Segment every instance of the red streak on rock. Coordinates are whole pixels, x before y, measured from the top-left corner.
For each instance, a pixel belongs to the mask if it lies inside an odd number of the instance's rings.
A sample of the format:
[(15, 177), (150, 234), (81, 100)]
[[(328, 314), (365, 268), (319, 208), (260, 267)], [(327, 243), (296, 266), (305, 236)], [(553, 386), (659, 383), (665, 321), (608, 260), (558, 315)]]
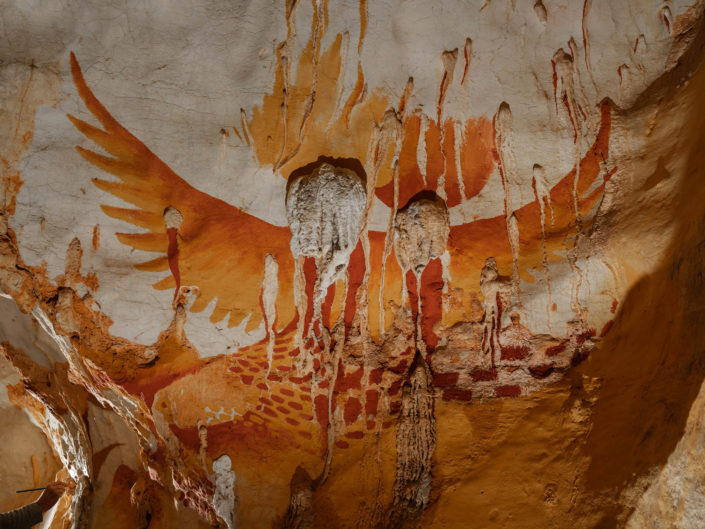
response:
[(270, 408), (265, 406), (264, 408), (263, 406), (263, 412), (268, 415), (275, 418), (277, 417), (277, 414)]
[(303, 409), (303, 406), (299, 403), (293, 401), (289, 401), (287, 405), (294, 409), (300, 411)]
[(286, 417), (285, 420), (288, 423), (294, 426), (298, 426), (300, 423), (294, 419), (290, 418), (291, 417)]
[(545, 352), (546, 356), (551, 357), (556, 356), (562, 352), (566, 350), (566, 344), (559, 344), (557, 345), (551, 346), (547, 348)]
[(335, 390), (338, 394), (351, 389), (361, 389), (361, 382), (364, 371), (364, 367), (361, 367), (351, 373), (345, 374), (345, 366), (340, 359), (337, 379), (335, 385)]
[(290, 410), (282, 406), (277, 406), (276, 409), (277, 410), (286, 415), (286, 414), (290, 414), (291, 412)]
[(228, 369), (231, 371), (237, 373), (242, 373), (243, 371), (243, 369), (237, 366), (233, 366)]
[(355, 315), (356, 309), (356, 297), (358, 289), (362, 283), (364, 277), (365, 269), (364, 253), (360, 241), (357, 245), (350, 257), (348, 268), (348, 289), (345, 304), (344, 314), (345, 330), (345, 336), (347, 337)]
[(401, 387), (403, 381), (401, 379), (393, 382), (390, 387), (388, 391), (389, 396), (393, 396), (397, 394), (399, 391)]
[(310, 373), (302, 377), (300, 377), (290, 376), (289, 379), (292, 383), (297, 384), (302, 384), (305, 382), (309, 381), (312, 377), (312, 373)]
[(344, 409), (344, 416), (345, 424), (348, 426), (352, 425), (357, 419), (362, 409), (361, 404), (359, 400), (353, 397), (349, 397), (345, 404)]
[(518, 397), (521, 393), (521, 389), (519, 385), (507, 385), (505, 386), (500, 386), (495, 389), (495, 395), (498, 397)]
[(328, 408), (328, 398), (324, 395), (317, 395), (314, 400), (314, 409), (317, 421), (318, 421), (324, 431), (326, 429), (329, 423)]
[(401, 408), (401, 401), (391, 401), (389, 406), (391, 414), (395, 414), (399, 412)]
[(557, 78), (556, 65), (554, 60), (551, 60), (552, 67), (553, 73), (552, 82), (553, 80), (554, 98), (556, 114), (558, 112), (557, 97)]
[(408, 361), (407, 359), (403, 359), (396, 365), (388, 368), (390, 372), (397, 374), (401, 374), (406, 372), (407, 371)]
[(610, 310), (613, 315), (616, 311), (618, 306), (618, 301), (615, 299), (614, 298), (610, 309)]
[(448, 72), (444, 70), (443, 78), (442, 76), (439, 92), (439, 98), (437, 106), (437, 121), (440, 125), (441, 121), (441, 111), (447, 85), (446, 80), (447, 82)]
[(584, 121), (587, 120), (587, 116), (582, 107), (580, 104), (577, 104), (578, 108), (582, 116)]
[(528, 369), (530, 373), (534, 378), (540, 379), (544, 378), (550, 375), (554, 370), (554, 366), (551, 364), (543, 364), (545, 365), (533, 366)]
[(594, 328), (590, 328), (589, 330), (580, 334), (576, 336), (576, 342), (580, 345), (584, 343), (590, 338), (596, 336), (596, 331)]
[(603, 337), (609, 332), (612, 327), (614, 323), (614, 320), (610, 320), (605, 323), (605, 324), (602, 329), (599, 336)]
[(327, 329), (331, 327), (330, 317), (332, 306), (333, 301), (335, 296), (336, 289), (335, 282), (328, 287), (326, 296), (322, 304), (321, 309), (321, 317), (323, 324)]
[[(315, 259), (312, 257), (305, 257), (304, 260), (303, 270), (305, 281), (305, 291), (307, 298), (307, 304), (306, 313), (304, 319), (304, 333), (307, 334), (312, 320), (314, 309), (313, 299), (317, 274)], [(313, 344), (309, 345), (305, 345), (310, 348)]]
[(292, 397), (294, 396), (294, 392), (286, 388), (281, 388), (280, 392), (284, 395), (286, 395)]
[(310, 433), (305, 431), (297, 431), (298, 434), (306, 439), (310, 440), (312, 437)]
[(443, 391), (442, 396), (442, 400), (445, 401), (457, 400), (464, 401), (470, 401), (472, 398), (472, 390), (468, 389), (451, 388)]
[(502, 300), (499, 291), (496, 294), (496, 300), (497, 312), (496, 319), (493, 323), (492, 332), (490, 338), (491, 362), (493, 368), (496, 368), (495, 361), (495, 335), (498, 345), (499, 343), (499, 336), (501, 327), (503, 308)]
[(427, 347), (427, 352), (432, 353), (435, 349), (438, 343), (439, 338), (433, 331), (434, 326), (441, 321), (442, 315), (442, 293), (443, 287), (442, 268), (441, 259), (437, 258), (431, 260), (423, 271), (421, 278), (421, 323), (422, 337)]
[(589, 3), (592, 0), (584, 0), (582, 12), (581, 28), (582, 32), (583, 46), (584, 52), (584, 56), (586, 67), (591, 76), (592, 76), (591, 68), (590, 67), (588, 53), (589, 49), (587, 36), (586, 29), (586, 22), (588, 10)]
[(378, 406), (379, 394), (377, 390), (367, 390), (365, 394), (365, 411), (367, 418), (376, 416)]
[(352, 432), (347, 432), (345, 435), (346, 438), (353, 439), (362, 439), (364, 435), (365, 434), (361, 431), (350, 431)]
[(497, 380), (498, 374), (496, 369), (492, 369), (488, 370), (476, 370), (471, 373), (472, 380), (475, 382), (486, 381), (490, 381)]
[(413, 321), (417, 321), (418, 313), (418, 302), (417, 281), (416, 276), (411, 269), (406, 272), (406, 281), (407, 289), (409, 296), (409, 300), (411, 308)]
[(259, 389), (263, 390), (267, 390), (268, 388), (266, 384), (264, 383), (259, 383), (255, 386)]
[(470, 61), (468, 55), (468, 51), (467, 46), (468, 45), (464, 46), (464, 68), (463, 73), (460, 84), (463, 85), (465, 80), (469, 65)]
[(369, 377), (369, 383), (372, 384), (378, 384), (382, 381), (382, 377), (384, 372), (384, 368), (375, 368), (370, 372)]
[(167, 257), (170, 270), (174, 278), (176, 285), (174, 295), (174, 301), (176, 298), (180, 288), (180, 274), (178, 262), (179, 252), (177, 237), (177, 228), (167, 228), (168, 246)]
[(349, 448), (350, 444), (342, 440), (338, 440), (335, 444), (338, 448), (344, 449)]
[[(567, 93), (562, 96), (562, 101), (566, 109), (571, 124), (574, 130), (574, 143), (578, 142), (577, 141), (577, 134), (578, 130), (577, 125), (573, 116), (568, 100)], [(621, 78), (621, 72), (620, 74), (620, 80)]]
[(449, 373), (440, 373), (434, 374), (432, 378), (432, 382), (433, 386), (438, 387), (443, 387), (452, 386), (456, 384), (459, 377), (459, 373), (455, 372), (451, 372)]
[(254, 377), (249, 375), (241, 375), (240, 377), (243, 383), (247, 385), (251, 385), (253, 381)]
[(318, 386), (319, 388), (323, 388), (324, 389), (329, 387), (329, 385), (330, 385), (328, 380), (324, 380), (320, 382), (319, 381)]
[(375, 428), (376, 422), (374, 421), (367, 421), (366, 426), (368, 430), (371, 430)]
[(587, 358), (589, 354), (589, 350), (585, 348), (578, 348), (574, 353), (571, 359), (571, 365), (574, 367), (578, 365), (583, 362)]
[(662, 20), (666, 26), (667, 29), (670, 33), (670, 23), (667, 16), (666, 17), (664, 9), (663, 7), (660, 11), (660, 15)]
[(526, 358), (530, 353), (530, 348), (527, 346), (501, 346), (501, 360), (521, 360)]
[(274, 401), (281, 404), (285, 402), (284, 399), (277, 395), (272, 395), (271, 397), (273, 401)]

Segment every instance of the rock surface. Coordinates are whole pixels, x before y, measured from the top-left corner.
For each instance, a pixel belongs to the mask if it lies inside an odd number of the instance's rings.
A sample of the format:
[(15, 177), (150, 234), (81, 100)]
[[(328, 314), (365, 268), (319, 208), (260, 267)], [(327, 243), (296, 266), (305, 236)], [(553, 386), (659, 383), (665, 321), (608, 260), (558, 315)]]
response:
[(344, 2), (116, 2), (73, 0), (61, 3), (8, 2), (2, 11), (4, 38), (0, 46), (0, 353), (0, 402), (2, 450), (0, 507), (19, 506), (14, 490), (62, 478), (77, 483), (46, 519), (44, 527), (218, 527), (696, 528), (703, 524), (703, 383), (705, 379), (704, 208), (702, 153), (705, 147), (705, 5), (699, 0), (620, 1)]

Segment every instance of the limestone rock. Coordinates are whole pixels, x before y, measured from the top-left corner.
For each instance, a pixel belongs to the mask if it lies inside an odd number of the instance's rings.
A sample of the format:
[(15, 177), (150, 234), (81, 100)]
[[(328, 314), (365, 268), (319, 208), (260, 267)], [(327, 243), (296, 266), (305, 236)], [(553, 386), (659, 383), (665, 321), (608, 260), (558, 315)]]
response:
[(47, 517), (45, 527), (242, 528), (394, 527), (493, 528), (701, 527), (703, 518), (701, 448), (705, 341), (702, 154), (705, 149), (705, 7), (702, 1), (390, 1), (234, 2), (230, 0), (157, 2), (70, 0), (61, 3), (5, 2), (0, 59), (0, 432), (3, 448), (1, 507), (19, 506), (15, 490), (62, 479), (76, 484)]

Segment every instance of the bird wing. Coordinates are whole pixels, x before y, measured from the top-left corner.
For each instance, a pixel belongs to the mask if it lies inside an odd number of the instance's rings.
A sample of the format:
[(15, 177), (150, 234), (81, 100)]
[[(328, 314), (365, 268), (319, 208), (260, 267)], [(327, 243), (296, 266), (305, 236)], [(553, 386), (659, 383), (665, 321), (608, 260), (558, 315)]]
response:
[[(234, 326), (250, 315), (246, 330), (255, 329), (262, 322), (261, 295), (266, 255), (272, 255), (278, 264), (277, 328), (282, 328), (294, 318), (293, 289), (293, 261), (289, 248), (290, 232), (288, 227), (277, 227), (196, 189), (170, 169), (164, 162), (118, 122), (99, 101), (87, 85), (78, 62), (72, 52), (71, 67), (74, 83), (87, 108), (100, 122), (102, 129), (69, 115), (76, 128), (106, 152), (109, 156), (77, 146), (77, 150), (85, 160), (120, 180), (91, 179), (95, 186), (133, 205), (136, 209), (100, 205), (105, 214), (147, 230), (141, 233), (116, 233), (118, 240), (134, 249), (165, 254), (135, 266), (138, 270), (154, 272), (173, 271), (152, 285), (157, 289), (176, 289), (179, 275), (181, 284), (198, 287), (198, 295), (191, 308), (195, 312), (205, 309), (213, 300), (217, 300), (210, 318), (215, 323), (229, 315), (229, 325)], [(169, 207), (177, 209), (183, 219), (177, 229), (176, 246), (170, 250), (169, 236), (164, 216)]]
[[(607, 171), (602, 164), (608, 159), (611, 122), (611, 105), (606, 100), (601, 107), (601, 123), (594, 143), (580, 162), (577, 177), (575, 168), (566, 175), (542, 197), (535, 189), (536, 199), (514, 211), (518, 233), (517, 264), (522, 281), (535, 282), (535, 276), (546, 270), (549, 262), (556, 262), (564, 258), (559, 254), (573, 248), (578, 230), (587, 231), (594, 219), (590, 214), (603, 197), (606, 183), (616, 171), (616, 166)], [(457, 309), (454, 314), (447, 314), (447, 322), (460, 320), (463, 313), (470, 314), (470, 297), (467, 293), (480, 293), (479, 279), (486, 258), (495, 257), (501, 275), (512, 275), (514, 263), (505, 214), (451, 227), (448, 248), (451, 256), (449, 268), (451, 288), (464, 293), (464, 306)]]

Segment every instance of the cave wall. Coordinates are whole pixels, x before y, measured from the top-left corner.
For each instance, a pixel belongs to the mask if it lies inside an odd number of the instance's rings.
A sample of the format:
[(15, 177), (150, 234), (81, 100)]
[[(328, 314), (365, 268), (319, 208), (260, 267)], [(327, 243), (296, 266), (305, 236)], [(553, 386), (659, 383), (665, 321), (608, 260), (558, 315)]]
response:
[[(107, 527), (700, 527), (703, 343), (703, 127), (703, 4), (671, 0), (634, 3), (613, 1), (345, 2), (304, 2), (44, 3), (10, 2), (3, 16), (7, 40), (0, 45), (0, 133), (3, 139), (0, 227), (0, 350), (3, 354), (2, 436), (21, 447), (20, 466), (0, 465), (2, 483), (71, 479), (78, 486), (59, 504), (44, 526)], [(18, 505), (10, 486), (0, 497), (3, 508)]]

